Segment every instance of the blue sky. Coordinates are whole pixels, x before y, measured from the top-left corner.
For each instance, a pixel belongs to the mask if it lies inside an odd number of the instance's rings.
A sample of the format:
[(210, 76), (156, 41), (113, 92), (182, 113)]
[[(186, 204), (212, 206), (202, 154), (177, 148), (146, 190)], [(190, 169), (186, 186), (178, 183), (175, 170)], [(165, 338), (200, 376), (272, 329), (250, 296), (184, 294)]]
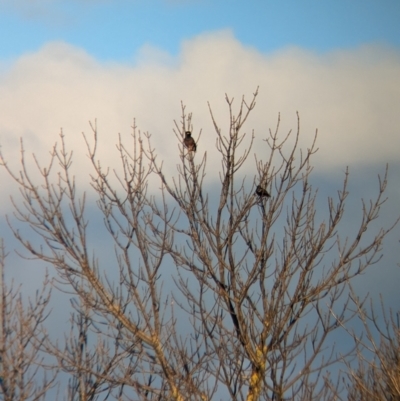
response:
[[(266, 129), (275, 127), (278, 112), (282, 113), (281, 126), (283, 132), (295, 127), (297, 110), (300, 114), (305, 147), (318, 127), (320, 150), (316, 156), (316, 179), (325, 184), (324, 192), (335, 195), (346, 166), (351, 166), (356, 202), (362, 195), (368, 199), (376, 194), (376, 175), (383, 172), (386, 163), (390, 162), (389, 203), (382, 220), (388, 223), (399, 213), (400, 195), (400, 164), (398, 159), (400, 138), (400, 2), (396, 0), (305, 1), (149, 0), (116, 1), (100, 0), (0, 0), (0, 143), (11, 164), (18, 168), (19, 138), (23, 138), (27, 149), (46, 159), (62, 127), (68, 143), (75, 150), (77, 170), (87, 169), (81, 134), (89, 131), (88, 121), (97, 118), (101, 143), (99, 154), (109, 166), (115, 163), (119, 155), (111, 153), (119, 132), (129, 137), (132, 119), (137, 118), (138, 127), (152, 134), (167, 168), (176, 172), (176, 161), (167, 157), (178, 149), (172, 131), (174, 119), (179, 119), (181, 99), (194, 114), (195, 131), (203, 130), (202, 143), (215, 143), (207, 105), (209, 100), (221, 124), (226, 120), (225, 94), (249, 97), (260, 84), (259, 100), (249, 126), (257, 132), (255, 151), (260, 150)], [(392, 295), (398, 294), (399, 274), (395, 267), (399, 261), (394, 248), (400, 236), (399, 229), (392, 235), (386, 265), (389, 279), (378, 288), (392, 288)], [(15, 193), (15, 189), (0, 170), (3, 192)], [(4, 201), (0, 207), (2, 215), (10, 211), (10, 204)], [(10, 237), (6, 224), (1, 224), (0, 236)], [(209, 157), (210, 170), (218, 171), (219, 164)], [(212, 157), (211, 147), (199, 145), (199, 153), (206, 149)]]
[(185, 0), (114, 1), (78, 0), (63, 1), (59, 0), (2, 0), (0, 4), (0, 46), (2, 58), (16, 57), (28, 51), (35, 51), (49, 41), (61, 40), (82, 48), (99, 60), (130, 61), (139, 47), (146, 43), (161, 48), (174, 55), (178, 54), (182, 41), (203, 33), (229, 28), (241, 43), (254, 47), (264, 53), (272, 52), (287, 46), (297, 46), (319, 52), (325, 52), (335, 49), (351, 48), (367, 43), (379, 43), (400, 46), (400, 3), (395, 0), (374, 1), (370, 0), (345, 1), (341, 0), (320, 1), (312, 0), (296, 1), (292, 0), (268, 1)]

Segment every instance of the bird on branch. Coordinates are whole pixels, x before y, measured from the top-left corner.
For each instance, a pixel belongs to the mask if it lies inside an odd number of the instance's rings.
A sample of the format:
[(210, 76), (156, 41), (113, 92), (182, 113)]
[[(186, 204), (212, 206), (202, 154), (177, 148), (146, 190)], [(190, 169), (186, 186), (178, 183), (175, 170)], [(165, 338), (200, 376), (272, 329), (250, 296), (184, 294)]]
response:
[(191, 135), (191, 133), (190, 131), (186, 131), (185, 133), (185, 137), (183, 142), (185, 147), (190, 151), (196, 152), (197, 146), (194, 140)]
[(270, 197), (270, 194), (268, 193), (266, 189), (264, 189), (261, 185), (257, 185), (255, 193), (261, 198), (264, 197)]

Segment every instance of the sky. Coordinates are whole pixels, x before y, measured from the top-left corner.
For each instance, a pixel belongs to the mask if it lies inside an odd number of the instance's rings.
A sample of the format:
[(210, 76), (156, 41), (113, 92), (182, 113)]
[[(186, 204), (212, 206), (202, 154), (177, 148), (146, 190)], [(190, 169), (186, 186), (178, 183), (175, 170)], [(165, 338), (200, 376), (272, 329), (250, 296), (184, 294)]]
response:
[[(74, 149), (76, 170), (81, 172), (88, 168), (82, 133), (90, 134), (89, 122), (97, 120), (100, 142), (99, 157), (110, 166), (117, 162), (118, 153), (113, 150), (119, 134), (128, 139), (134, 117), (139, 129), (151, 133), (154, 145), (170, 171), (176, 171), (177, 146), (173, 132), (174, 120), (179, 120), (182, 101), (193, 114), (194, 134), (203, 133), (198, 151), (207, 150), (210, 170), (218, 170), (219, 164), (213, 145), (215, 138), (207, 104), (209, 102), (221, 127), (226, 127), (228, 120), (225, 93), (239, 101), (243, 95), (249, 100), (258, 86), (259, 92), (256, 108), (250, 117), (248, 129), (256, 131), (255, 152), (262, 159), (263, 140), (270, 129), (275, 127), (280, 112), (282, 133), (295, 127), (297, 110), (301, 120), (301, 146), (308, 147), (317, 128), (319, 150), (314, 159), (316, 179), (323, 183), (328, 193), (335, 193), (347, 165), (354, 177), (355, 198), (372, 197), (378, 174), (383, 172), (386, 163), (390, 163), (388, 192), (390, 196), (385, 217), (389, 222), (399, 213), (400, 183), (399, 143), (400, 135), (400, 1), (302, 1), (148, 0), (69, 0), (0, 0), (0, 142), (3, 152), (11, 167), (18, 171), (21, 137), (28, 154), (34, 153), (45, 163), (62, 129), (69, 148)], [(17, 191), (2, 170), (0, 175), (4, 200), (0, 206), (2, 216), (11, 211), (9, 196)], [(0, 234), (9, 238), (8, 228), (2, 226)], [(219, 177), (210, 175), (210, 183)], [(400, 238), (399, 230), (392, 241)]]
[[(317, 128), (319, 152), (315, 156), (314, 179), (321, 187), (322, 194), (335, 195), (347, 165), (350, 169), (350, 187), (354, 201), (350, 209), (356, 211), (347, 221), (349, 231), (355, 221), (361, 197), (370, 198), (377, 194), (377, 175), (384, 173), (386, 162), (390, 164), (388, 194), (389, 198), (381, 215), (382, 225), (389, 225), (400, 213), (400, 2), (396, 0), (325, 0), (247, 0), (0, 0), (0, 143), (2, 151), (12, 168), (18, 170), (20, 137), (29, 156), (33, 151), (45, 164), (62, 128), (69, 149), (74, 149), (76, 171), (80, 173), (88, 168), (82, 133), (90, 134), (89, 121), (97, 121), (100, 143), (99, 156), (108, 166), (117, 163), (118, 155), (114, 148), (119, 134), (129, 139), (133, 118), (141, 130), (149, 132), (160, 158), (171, 173), (176, 170), (178, 146), (173, 133), (174, 120), (179, 120), (181, 100), (193, 114), (195, 137), (202, 131), (197, 153), (208, 151), (209, 171), (217, 171), (220, 163), (213, 157), (215, 138), (207, 104), (209, 102), (221, 126), (226, 129), (229, 122), (224, 94), (234, 97), (236, 106), (243, 94), (248, 100), (259, 86), (257, 105), (246, 127), (256, 133), (254, 152), (263, 157), (263, 140), (275, 126), (280, 112), (282, 133), (296, 128), (297, 110), (301, 120), (301, 146), (308, 147)], [(400, 231), (397, 227), (387, 240), (382, 264), (363, 278), (359, 288), (367, 292), (383, 292), (396, 306), (400, 283), (398, 247)], [(13, 213), (8, 198), (18, 190), (1, 170), (2, 192), (0, 234), (11, 249), (14, 245), (3, 215)], [(209, 174), (210, 185), (219, 177)], [(32, 287), (35, 274), (29, 272)]]
[[(212, 107), (224, 107), (225, 92), (234, 97), (252, 94), (260, 85), (259, 113), (267, 113), (269, 127), (280, 111), (289, 128), (293, 125), (295, 111), (299, 111), (305, 128), (313, 132), (317, 127), (327, 146), (322, 148), (320, 156), (331, 164), (348, 165), (356, 158), (359, 163), (397, 160), (397, 150), (390, 142), (399, 136), (397, 109), (400, 89), (395, 83), (399, 79), (400, 5), (399, 1), (262, 1), (152, 0), (148, 1), (46, 0), (0, 0), (0, 104), (3, 112), (0, 121), (0, 138), (4, 146), (20, 137), (29, 137), (38, 144), (45, 139), (52, 143), (61, 129), (74, 135), (88, 129), (88, 120), (98, 119), (99, 126), (111, 132), (122, 132), (129, 129), (133, 117), (137, 118), (141, 128), (152, 132), (169, 127), (179, 111), (179, 102), (184, 101), (201, 118), (208, 119), (206, 103), (210, 100)], [(158, 122), (149, 116), (156, 111)]]

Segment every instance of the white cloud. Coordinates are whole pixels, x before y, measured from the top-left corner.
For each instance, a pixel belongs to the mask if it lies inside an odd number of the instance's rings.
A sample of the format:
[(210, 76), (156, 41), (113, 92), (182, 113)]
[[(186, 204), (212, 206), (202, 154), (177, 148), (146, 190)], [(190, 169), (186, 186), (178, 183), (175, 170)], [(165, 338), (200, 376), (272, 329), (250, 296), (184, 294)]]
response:
[[(0, 11), (11, 12), (24, 19), (37, 21), (54, 26), (61, 24), (68, 24), (75, 20), (77, 13), (93, 9), (99, 6), (112, 5), (122, 6), (136, 4), (148, 4), (152, 0), (0, 0)], [(187, 4), (196, 4), (204, 0), (162, 0), (169, 6), (174, 7), (183, 6)], [(75, 9), (79, 6), (79, 10)]]
[[(278, 112), (281, 112), (281, 134), (296, 128), (296, 109), (301, 115), (302, 146), (306, 147), (310, 142), (317, 127), (319, 131), (319, 151), (315, 160), (320, 170), (330, 178), (332, 172), (342, 172), (347, 164), (358, 168), (358, 178), (365, 178), (372, 169), (365, 173), (359, 168), (398, 160), (400, 116), (399, 110), (400, 98), (400, 52), (389, 48), (372, 46), (320, 55), (294, 48), (267, 55), (242, 45), (228, 31), (199, 36), (184, 43), (179, 57), (174, 58), (163, 51), (146, 46), (138, 53), (135, 65), (99, 62), (81, 49), (59, 42), (49, 43), (37, 52), (27, 54), (0, 70), (0, 142), (4, 154), (15, 172), (19, 167), (19, 138), (23, 137), (27, 158), (33, 151), (44, 166), (49, 159), (49, 152), (59, 137), (60, 127), (64, 131), (68, 148), (74, 150), (74, 170), (78, 178), (87, 183), (89, 167), (81, 131), (91, 135), (88, 121), (97, 118), (99, 130), (99, 157), (105, 166), (119, 166), (118, 154), (115, 147), (119, 132), (129, 141), (134, 116), (140, 129), (151, 133), (153, 143), (170, 174), (176, 174), (176, 165), (179, 161), (177, 141), (172, 131), (174, 119), (180, 120), (180, 100), (187, 104), (187, 111), (192, 112), (195, 136), (203, 129), (196, 159), (208, 151), (208, 165), (207, 180), (218, 179), (219, 161), (215, 154), (215, 135), (207, 107), (209, 100), (222, 129), (226, 131), (229, 125), (229, 116), (224, 98), (225, 92), (234, 97), (237, 106), (243, 93), (248, 99), (259, 84), (260, 92), (256, 108), (246, 126), (247, 133), (254, 127), (256, 136), (254, 150), (260, 158), (267, 157), (268, 151), (262, 140), (268, 135), (268, 128), (274, 129)], [(387, 269), (379, 271), (381, 283), (373, 282), (373, 288), (384, 288), (397, 296), (396, 288), (391, 289), (398, 280), (393, 271), (395, 246), (385, 251)], [(4, 171), (0, 167), (0, 180), (2, 187), (1, 217), (10, 206), (4, 199), (17, 188), (11, 185)], [(395, 192), (392, 181), (388, 212), (382, 211), (389, 225), (397, 213), (399, 192)], [(368, 184), (358, 183), (354, 197), (374, 196), (378, 190), (374, 176)], [(254, 175), (254, 164), (250, 163), (248, 176)], [(7, 229), (4, 219), (0, 231)], [(399, 235), (393, 233), (396, 243)], [(373, 184), (373, 195), (369, 184)]]
[(0, 0), (0, 9), (13, 12), (21, 16), (26, 19), (49, 19), (55, 16), (54, 9), (55, 0)]
[(319, 55), (296, 48), (287, 49), (270, 55), (264, 55), (239, 43), (228, 31), (199, 36), (185, 42), (178, 58), (174, 59), (160, 50), (146, 47), (139, 53), (135, 66), (98, 62), (80, 49), (61, 42), (49, 43), (37, 52), (22, 56), (0, 74), (0, 141), (7, 159), (17, 167), (19, 138), (24, 137), (27, 154), (35, 152), (42, 160), (46, 158), (62, 127), (69, 147), (74, 149), (78, 171), (88, 166), (81, 131), (90, 132), (88, 121), (97, 118), (101, 145), (100, 156), (106, 164), (113, 166), (118, 163), (115, 145), (119, 131), (128, 138), (133, 117), (141, 129), (152, 134), (153, 143), (169, 168), (176, 169), (178, 150), (175, 136), (172, 131), (174, 119), (180, 120), (180, 100), (187, 104), (187, 110), (192, 111), (195, 135), (203, 129), (197, 157), (207, 150), (211, 173), (220, 166), (213, 154), (215, 136), (206, 103), (210, 102), (223, 129), (227, 129), (229, 121), (224, 95), (235, 96), (237, 106), (243, 93), (248, 99), (259, 84), (260, 94), (256, 108), (246, 128), (248, 132), (255, 127), (257, 139), (254, 150), (262, 159), (262, 153), (268, 151), (261, 141), (276, 124), (277, 113), (281, 111), (282, 135), (292, 128), (296, 128), (296, 110), (300, 112), (304, 146), (309, 143), (317, 127), (319, 131), (319, 152), (315, 162), (321, 167), (344, 170), (345, 165), (380, 163), (397, 159), (398, 155), (400, 87), (397, 83), (400, 77), (400, 53), (392, 49), (374, 46)]
[[(22, 19), (30, 21), (38, 22), (52, 28), (60, 28), (60, 26), (68, 26), (72, 24), (77, 20), (78, 16), (91, 10), (97, 7), (109, 4), (122, 5), (128, 0), (0, 0), (0, 12), (4, 12), (11, 13)], [(132, 3), (137, 0), (129, 0), (128, 2)]]

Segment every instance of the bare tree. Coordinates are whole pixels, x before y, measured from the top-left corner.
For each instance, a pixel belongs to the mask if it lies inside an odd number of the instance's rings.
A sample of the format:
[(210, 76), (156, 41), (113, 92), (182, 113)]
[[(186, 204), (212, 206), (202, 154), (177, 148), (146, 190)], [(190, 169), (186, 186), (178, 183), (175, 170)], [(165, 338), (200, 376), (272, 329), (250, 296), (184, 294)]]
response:
[[(60, 340), (53, 341), (48, 333), (46, 333), (45, 340), (42, 345), (42, 349), (50, 355), (55, 357), (57, 363), (49, 366), (50, 368), (61, 370), (65, 375), (68, 380), (65, 398), (69, 401), (79, 400), (80, 401), (90, 401), (97, 400), (102, 394), (106, 399), (110, 394), (114, 384), (113, 375), (113, 369), (117, 366), (120, 359), (127, 359), (127, 353), (118, 346), (117, 340), (112, 348), (110, 344), (99, 336), (99, 331), (93, 319), (92, 311), (73, 297), (72, 302), (73, 311), (70, 320), (71, 330), (64, 334), (64, 344), (60, 345)], [(108, 331), (104, 329), (104, 335)]]
[(381, 297), (381, 314), (376, 313), (371, 302), (368, 313), (358, 298), (354, 296), (354, 302), (357, 308), (357, 313), (363, 324), (364, 329), (361, 335), (357, 335), (354, 331), (351, 333), (357, 345), (357, 356), (358, 366), (356, 369), (348, 363), (348, 376), (349, 380), (348, 391), (348, 400), (353, 401), (400, 401), (400, 312), (395, 313), (391, 310), (387, 314)]
[[(88, 358), (83, 370), (94, 380), (100, 381), (114, 398), (152, 400), (208, 400), (228, 397), (233, 400), (255, 400), (328, 399), (333, 394), (326, 385), (326, 368), (340, 360), (329, 341), (333, 333), (355, 315), (349, 307), (348, 285), (350, 280), (379, 260), (383, 240), (392, 227), (378, 230), (368, 243), (363, 234), (378, 217), (386, 185), (386, 175), (379, 179), (379, 187), (374, 199), (364, 203), (357, 233), (352, 239), (340, 235), (340, 223), (344, 215), (349, 175), (347, 170), (336, 199), (327, 198), (327, 216), (321, 220), (316, 213), (316, 190), (311, 186), (312, 158), (316, 151), (316, 136), (307, 150), (299, 149), (300, 119), (296, 131), (279, 138), (279, 119), (275, 130), (266, 135), (264, 153), (268, 157), (260, 161), (255, 155), (253, 179), (245, 178), (242, 171), (250, 158), (254, 135), (245, 135), (244, 124), (255, 106), (257, 91), (249, 104), (243, 98), (235, 114), (232, 99), (226, 97), (230, 115), (228, 131), (224, 132), (209, 106), (221, 162), (220, 181), (211, 191), (204, 184), (207, 167), (207, 155), (192, 124), (192, 116), (182, 104), (182, 120), (174, 125), (181, 156), (177, 176), (170, 176), (158, 160), (149, 135), (133, 127), (133, 144), (124, 145), (120, 137), (117, 147), (121, 162), (121, 173), (103, 166), (97, 159), (98, 138), (96, 125), (92, 126), (93, 138), (84, 137), (93, 167), (92, 186), (98, 197), (97, 203), (113, 243), (118, 274), (112, 271), (109, 260), (99, 260), (89, 236), (85, 194), (79, 196), (71, 170), (72, 152), (67, 151), (63, 134), (60, 148), (54, 147), (49, 165), (45, 168), (35, 159), (43, 180), (40, 185), (32, 178), (21, 147), (21, 171), (18, 176), (10, 170), (4, 158), (1, 162), (21, 188), (24, 204), (14, 202), (17, 218), (28, 224), (43, 242), (36, 247), (14, 227), (14, 233), (31, 255), (54, 266), (66, 290), (76, 293), (82, 306), (82, 316), (90, 317), (92, 331), (97, 333), (98, 344), (105, 343), (103, 360)], [(83, 369), (80, 359), (68, 358), (69, 367), (77, 373)], [(149, 182), (158, 178), (159, 191), (149, 190)], [(51, 178), (58, 162), (59, 167), (56, 183)], [(183, 140), (189, 136), (194, 140), (190, 147)]]
[(42, 290), (37, 292), (35, 300), (26, 304), (22, 299), (20, 288), (15, 289), (12, 284), (8, 289), (4, 280), (5, 259), (6, 255), (2, 239), (0, 245), (0, 276), (1, 280), (0, 293), (0, 399), (5, 401), (44, 400), (47, 392), (55, 382), (56, 376), (56, 371), (50, 372), (50, 376), (43, 368), (44, 355), (40, 353), (40, 347), (43, 340), (41, 333), (41, 326), (48, 315), (47, 308), (50, 298), (50, 291), (45, 288), (50, 284), (46, 276)]

